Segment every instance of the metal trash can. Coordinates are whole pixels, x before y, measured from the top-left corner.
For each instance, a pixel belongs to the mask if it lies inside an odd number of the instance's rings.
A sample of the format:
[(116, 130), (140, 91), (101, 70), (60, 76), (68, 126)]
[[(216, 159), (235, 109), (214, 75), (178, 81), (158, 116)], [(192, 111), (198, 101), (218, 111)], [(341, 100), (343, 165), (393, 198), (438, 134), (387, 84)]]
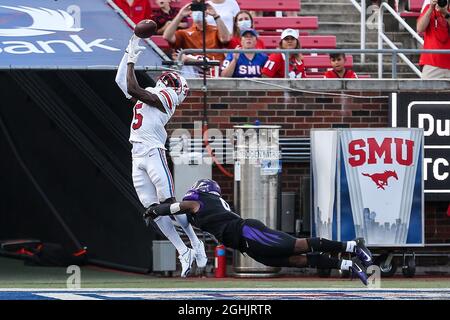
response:
[[(278, 197), (278, 191), (279, 175), (281, 171), (279, 140), (279, 130), (280, 126), (260, 126), (246, 125), (244, 126), (235, 126), (234, 146), (235, 172), (235, 186), (234, 191), (235, 207), (237, 211), (243, 219), (256, 219), (261, 221), (269, 227), (277, 229)], [(234, 272), (236, 277), (268, 277), (276, 275), (281, 269), (277, 267), (269, 267), (257, 262), (251, 258), (243, 255), (239, 252), (235, 251), (234, 256)]]

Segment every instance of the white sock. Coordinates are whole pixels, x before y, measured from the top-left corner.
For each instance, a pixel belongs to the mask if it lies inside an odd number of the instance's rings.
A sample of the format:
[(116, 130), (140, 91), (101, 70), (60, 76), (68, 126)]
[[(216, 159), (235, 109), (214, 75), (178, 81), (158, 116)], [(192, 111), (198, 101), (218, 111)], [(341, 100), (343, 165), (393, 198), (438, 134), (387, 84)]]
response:
[(341, 263), (340, 269), (344, 271), (348, 271), (351, 266), (352, 266), (353, 262), (351, 260), (347, 260), (343, 259)]
[(346, 253), (347, 252), (351, 253), (355, 251), (356, 243), (356, 241), (347, 241), (346, 249)]
[(174, 216), (177, 221), (180, 225), (188, 237), (190, 241), (193, 248), (194, 248), (201, 243), (200, 242), (191, 225), (188, 220), (186, 215), (185, 214), (181, 215), (176, 215)]
[(188, 248), (184, 243), (176, 230), (170, 217), (168, 216), (161, 216), (154, 220), (157, 225), (162, 232), (170, 241), (175, 247), (179, 254), (180, 256), (188, 250)]

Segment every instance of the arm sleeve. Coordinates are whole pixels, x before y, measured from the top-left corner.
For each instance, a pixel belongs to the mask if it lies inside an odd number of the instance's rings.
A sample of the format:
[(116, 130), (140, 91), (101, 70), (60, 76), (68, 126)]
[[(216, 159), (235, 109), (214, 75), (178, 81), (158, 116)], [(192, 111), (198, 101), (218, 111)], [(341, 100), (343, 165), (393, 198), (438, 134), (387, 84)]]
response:
[(176, 40), (174, 44), (172, 44), (172, 47), (177, 48), (184, 48), (184, 30), (177, 30), (175, 33), (175, 38)]
[(280, 65), (274, 58), (272, 55), (270, 55), (265, 64), (262, 70), (262, 74), (263, 74), (269, 77), (273, 77), (275, 76)]
[(127, 82), (126, 78), (127, 72), (127, 67), (128, 53), (125, 53), (119, 65), (116, 76), (115, 81), (126, 97), (128, 100), (132, 97), (129, 93), (128, 95), (127, 86)]

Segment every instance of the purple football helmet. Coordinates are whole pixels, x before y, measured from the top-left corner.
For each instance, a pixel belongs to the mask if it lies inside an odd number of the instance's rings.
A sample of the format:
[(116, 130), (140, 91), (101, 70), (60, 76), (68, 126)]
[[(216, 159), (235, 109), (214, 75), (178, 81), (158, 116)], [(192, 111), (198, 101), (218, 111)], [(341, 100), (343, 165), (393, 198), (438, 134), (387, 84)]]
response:
[(209, 179), (200, 179), (193, 185), (189, 191), (195, 191), (212, 194), (216, 195), (220, 197), (221, 195), (221, 189), (217, 182), (213, 180)]

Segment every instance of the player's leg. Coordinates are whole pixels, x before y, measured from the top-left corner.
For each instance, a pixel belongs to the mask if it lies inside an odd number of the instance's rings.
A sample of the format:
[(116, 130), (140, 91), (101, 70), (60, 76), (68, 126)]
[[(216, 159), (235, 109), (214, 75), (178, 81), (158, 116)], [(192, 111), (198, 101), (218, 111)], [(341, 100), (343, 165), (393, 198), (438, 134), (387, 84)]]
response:
[(295, 238), (281, 231), (270, 229), (258, 220), (248, 219), (243, 230), (243, 237), (258, 241), (260, 243), (272, 243), (272, 250), (269, 250), (269, 254), (280, 256), (289, 256), (312, 252), (349, 253), (355, 254), (363, 263), (367, 267), (373, 264), (372, 256), (370, 252), (365, 246), (364, 239), (360, 238), (355, 240), (342, 242), (329, 240), (324, 238)]
[[(152, 181), (156, 188), (160, 202), (169, 201), (168, 199), (175, 199), (173, 179), (166, 160), (165, 150), (159, 149), (154, 149), (149, 160), (147, 171)], [(175, 218), (185, 232), (189, 239), (192, 247), (195, 251), (195, 257), (198, 267), (205, 267), (207, 263), (207, 258), (203, 242), (199, 240), (188, 220), (186, 215), (176, 215)]]
[[(133, 158), (132, 173), (133, 183), (137, 194), (141, 202), (146, 209), (153, 204), (158, 204), (159, 202), (156, 189), (149, 177), (145, 168), (145, 162), (144, 158)], [(182, 277), (186, 277), (190, 270), (194, 254), (194, 252), (186, 246), (175, 229), (172, 221), (169, 216), (161, 216), (154, 219), (160, 230), (175, 247), (179, 255), (180, 261), (182, 265)]]
[(358, 238), (354, 240), (341, 242), (339, 241), (334, 241), (323, 238), (311, 238), (297, 239), (295, 249), (295, 253), (298, 254), (312, 252), (320, 252), (343, 253), (351, 253), (356, 255), (366, 267), (367, 267), (373, 264), (373, 259), (371, 253), (365, 245), (365, 242), (363, 238)]
[[(347, 243), (339, 242), (316, 238), (308, 239), (298, 239), (283, 232), (271, 229), (264, 225), (261, 221), (252, 219), (246, 219), (242, 228), (241, 245), (241, 250), (257, 261), (269, 266), (280, 267), (306, 267), (327, 268), (345, 270), (351, 270), (367, 285), (367, 276), (365, 272), (365, 267), (356, 257), (350, 260), (334, 258), (327, 254), (316, 252), (311, 252), (313, 248), (324, 251), (329, 251), (344, 252), (351, 249), (352, 243), (347, 248)], [(310, 252), (305, 255), (299, 255), (299, 253), (306, 253)]]

